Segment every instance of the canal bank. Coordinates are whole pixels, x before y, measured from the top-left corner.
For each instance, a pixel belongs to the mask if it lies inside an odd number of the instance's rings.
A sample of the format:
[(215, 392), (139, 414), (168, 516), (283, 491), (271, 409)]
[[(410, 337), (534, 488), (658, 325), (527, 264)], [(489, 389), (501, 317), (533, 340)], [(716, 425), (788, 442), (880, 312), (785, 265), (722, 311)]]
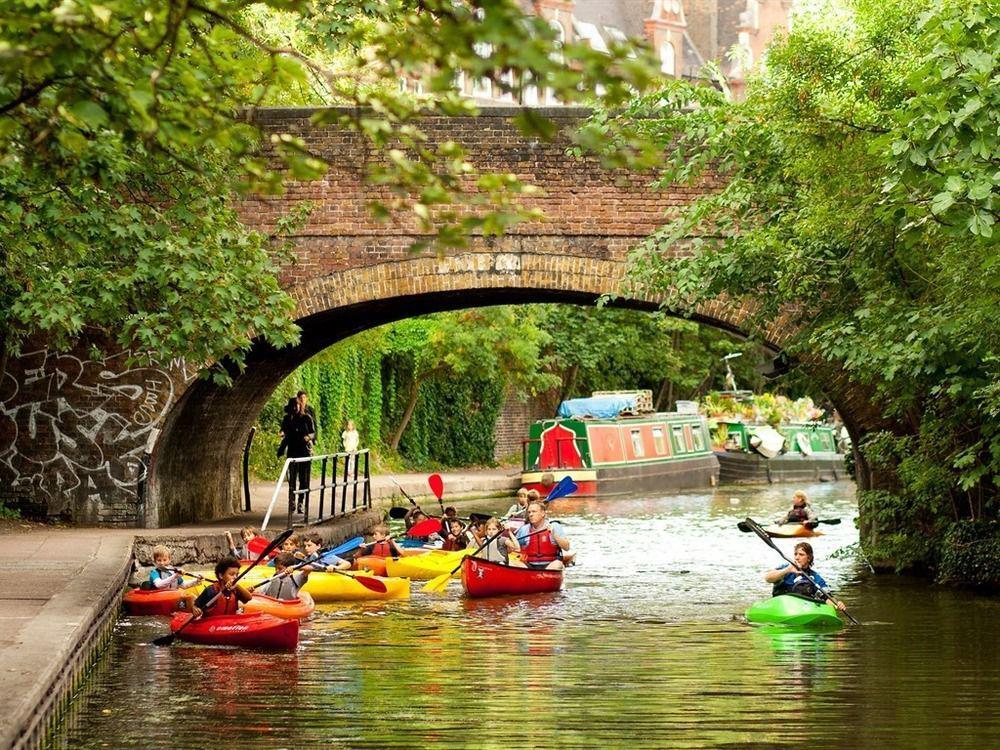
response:
[[(259, 525), (274, 488), (257, 485), (251, 512), (197, 525), (148, 530), (35, 527), (0, 533), (0, 593), (2, 633), (0, 637), (0, 667), (4, 688), (0, 693), (0, 749), (41, 747), (60, 714), (100, 654), (120, 614), (120, 596), (136, 565), (150, 565), (152, 548), (159, 543), (170, 547), (176, 564), (209, 564), (228, 551), (225, 533), (246, 525)], [(357, 512), (311, 528), (332, 545), (366, 532), (382, 517), (382, 508), (404, 500), (397, 485), (388, 477), (373, 477), (374, 510)], [(506, 495), (517, 485), (517, 477), (495, 470), (444, 474), (446, 501)], [(425, 473), (395, 476), (405, 492), (422, 501), (430, 498)]]

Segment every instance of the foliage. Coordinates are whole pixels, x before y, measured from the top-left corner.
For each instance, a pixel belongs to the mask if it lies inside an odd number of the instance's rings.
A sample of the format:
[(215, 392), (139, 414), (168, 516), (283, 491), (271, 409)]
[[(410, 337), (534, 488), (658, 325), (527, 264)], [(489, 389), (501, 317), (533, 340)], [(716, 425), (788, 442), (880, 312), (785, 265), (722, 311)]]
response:
[[(0, 203), (4, 218), (0, 242), (0, 344), (14, 349), (25, 336), (43, 332), (58, 345), (70, 344), (89, 325), (114, 327), (121, 345), (162, 360), (181, 355), (202, 365), (230, 356), (237, 367), (253, 336), (280, 347), (296, 340), (291, 301), (277, 286), (270, 239), (243, 228), (229, 204), (237, 188), (278, 192), (286, 173), (274, 171), (260, 148), (262, 135), (242, 110), (264, 104), (352, 104), (351, 114), (329, 109), (316, 115), (316, 123), (336, 122), (363, 134), (385, 158), (374, 159), (370, 179), (391, 188), (392, 200), (374, 208), (380, 216), (405, 209), (440, 246), (462, 245), (470, 232), (496, 233), (532, 213), (521, 208), (518, 197), (531, 189), (514, 175), (476, 172), (457, 143), (429, 144), (416, 117), (428, 114), (475, 114), (474, 104), (458, 96), (452, 84), (459, 75), (488, 78), (518, 94), (526, 84), (550, 90), (566, 102), (589, 100), (599, 85), (609, 106), (648, 85), (657, 68), (650, 55), (621, 43), (605, 55), (578, 44), (555, 49), (554, 34), (542, 18), (526, 18), (513, 0), (397, 0), (374, 2), (272, 0), (254, 5), (226, 0), (175, 3), (164, 0), (5, 0), (0, 6)], [(272, 134), (272, 145), (293, 180), (321, 177), (327, 166), (291, 134)], [(526, 131), (547, 137), (553, 124), (529, 111), (519, 121)], [(424, 79), (429, 94), (417, 97), (398, 90), (400, 75)]]
[(751, 394), (738, 401), (731, 396), (715, 393), (710, 393), (702, 400), (701, 409), (709, 418), (728, 419), (736, 419), (775, 424), (793, 422), (804, 422), (823, 419), (824, 411), (816, 407), (812, 399), (808, 396), (793, 400), (784, 395), (768, 393), (760, 394)]
[[(826, 25), (821, 18), (799, 17), (793, 31), (769, 50), (766, 69), (750, 82), (745, 102), (730, 103), (722, 90), (677, 83), (638, 100), (626, 117), (670, 149), (661, 184), (698, 182), (717, 169), (725, 178), (719, 190), (685, 208), (633, 258), (632, 279), (637, 286), (667, 293), (669, 305), (680, 310), (721, 294), (756, 307), (759, 325), (783, 315), (800, 329), (786, 349), (793, 355), (839, 363), (854, 380), (871, 387), (894, 427), (869, 439), (865, 453), (871, 463), (897, 474), (899, 488), (862, 499), (863, 507), (890, 532), (871, 535), (879, 547), (870, 551), (907, 564), (937, 565), (937, 550), (952, 523), (996, 517), (998, 511), (1000, 328), (995, 321), (1000, 289), (994, 228), (1000, 188), (999, 14), (996, 0), (892, 0), (888, 3), (856, 0), (852, 24)], [(684, 242), (697, 252), (681, 259), (670, 250)]]

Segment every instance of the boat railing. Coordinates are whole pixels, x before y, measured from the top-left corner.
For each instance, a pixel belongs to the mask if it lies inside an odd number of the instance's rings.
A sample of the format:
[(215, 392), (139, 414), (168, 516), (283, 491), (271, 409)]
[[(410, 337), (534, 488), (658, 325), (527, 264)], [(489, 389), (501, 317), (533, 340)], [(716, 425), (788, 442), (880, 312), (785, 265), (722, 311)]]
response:
[[(299, 488), (288, 495), (287, 529), (293, 527), (293, 515), (298, 504), (303, 506), (302, 524), (318, 523), (336, 517), (371, 508), (370, 469), (370, 456), (368, 448), (357, 451), (286, 459), (275, 487), (261, 527), (262, 531), (266, 529), (292, 466), (309, 463), (309, 474), (305, 489)], [(318, 486), (313, 486), (312, 464), (318, 464), (320, 479)]]
[[(582, 458), (583, 452), (580, 446), (576, 446), (575, 451), (570, 451), (565, 445), (566, 443), (581, 444), (586, 445), (586, 438), (579, 436), (573, 437), (556, 437), (556, 464), (540, 467), (541, 451), (541, 438), (529, 438), (522, 440), (522, 467), (523, 471), (558, 469), (569, 468), (580, 468), (580, 463), (585, 463)], [(528, 460), (529, 445), (539, 443), (539, 450), (534, 464), (529, 467)], [(575, 460), (573, 465), (567, 465), (564, 461), (564, 455), (568, 458), (572, 456)]]

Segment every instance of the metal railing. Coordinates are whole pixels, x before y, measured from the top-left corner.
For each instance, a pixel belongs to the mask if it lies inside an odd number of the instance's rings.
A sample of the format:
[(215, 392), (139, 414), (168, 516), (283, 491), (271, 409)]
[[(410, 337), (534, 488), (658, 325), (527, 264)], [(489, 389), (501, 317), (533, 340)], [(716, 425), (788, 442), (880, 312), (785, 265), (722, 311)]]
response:
[[(279, 496), (284, 488), (291, 465), (310, 463), (309, 480), (305, 489), (297, 489), (288, 496), (287, 528), (292, 528), (296, 507), (301, 503), (303, 507), (302, 524), (317, 523), (339, 515), (343, 515), (371, 507), (369, 450), (365, 449), (359, 451), (286, 459), (261, 526), (262, 531), (266, 529)], [(320, 464), (320, 485), (313, 487), (311, 464)], [(318, 511), (313, 518), (311, 503), (314, 493), (318, 493)]]

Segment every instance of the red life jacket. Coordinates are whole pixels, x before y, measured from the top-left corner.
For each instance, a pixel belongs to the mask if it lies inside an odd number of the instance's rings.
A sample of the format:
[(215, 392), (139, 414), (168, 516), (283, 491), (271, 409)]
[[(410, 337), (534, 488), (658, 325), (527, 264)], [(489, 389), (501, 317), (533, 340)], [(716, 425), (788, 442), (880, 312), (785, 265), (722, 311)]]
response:
[[(228, 594), (222, 593), (215, 599), (215, 603), (210, 608), (206, 608), (204, 615), (209, 616), (233, 615), (238, 614), (239, 609), (239, 599), (235, 591), (230, 591)], [(218, 584), (213, 584), (217, 593), (219, 591)]]
[(550, 529), (536, 533), (527, 539), (527, 544), (521, 547), (521, 558), (526, 564), (549, 563), (561, 557), (562, 551), (553, 538)]
[(387, 540), (386, 541), (374, 542), (372, 548), (371, 555), (381, 557), (389, 557), (394, 555), (392, 542)]

